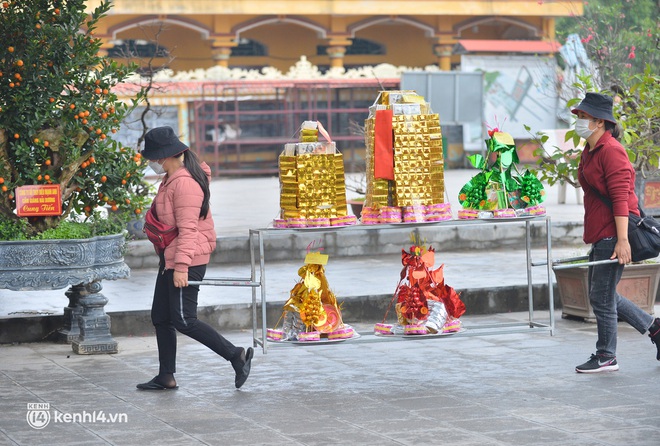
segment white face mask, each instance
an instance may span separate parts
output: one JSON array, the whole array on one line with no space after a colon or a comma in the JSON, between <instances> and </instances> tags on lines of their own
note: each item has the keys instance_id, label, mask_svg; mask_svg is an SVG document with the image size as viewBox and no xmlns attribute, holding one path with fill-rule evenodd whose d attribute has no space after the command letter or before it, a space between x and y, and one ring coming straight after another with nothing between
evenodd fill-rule
<instances>
[{"instance_id":1,"label":"white face mask","mask_svg":"<svg viewBox=\"0 0 660 446\"><path fill-rule=\"evenodd\" d=\"M591 119L577 119L575 125L575 131L577 135L585 139L589 138L594 132L594 130L591 130L589 127Z\"/></svg>"},{"instance_id":2,"label":"white face mask","mask_svg":"<svg viewBox=\"0 0 660 446\"><path fill-rule=\"evenodd\" d=\"M160 175L166 173L166 172L161 164L156 161L149 161L148 164L151 169L158 175Z\"/></svg>"}]
</instances>

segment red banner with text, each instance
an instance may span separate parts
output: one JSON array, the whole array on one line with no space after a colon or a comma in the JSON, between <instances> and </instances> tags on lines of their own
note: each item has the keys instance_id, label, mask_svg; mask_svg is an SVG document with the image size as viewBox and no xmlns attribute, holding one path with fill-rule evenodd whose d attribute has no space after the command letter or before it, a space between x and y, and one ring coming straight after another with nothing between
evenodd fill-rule
<instances>
[{"instance_id":1,"label":"red banner with text","mask_svg":"<svg viewBox=\"0 0 660 446\"><path fill-rule=\"evenodd\" d=\"M62 206L60 184L53 185L33 185L16 187L16 204L17 214L19 217L40 216L57 216L62 214Z\"/></svg>"}]
</instances>

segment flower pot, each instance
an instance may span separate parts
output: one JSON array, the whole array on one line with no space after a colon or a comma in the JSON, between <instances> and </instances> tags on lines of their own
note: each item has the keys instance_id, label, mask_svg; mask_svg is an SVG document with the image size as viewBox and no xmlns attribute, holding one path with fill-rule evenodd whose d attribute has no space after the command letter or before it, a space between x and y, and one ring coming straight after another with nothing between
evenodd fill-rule
<instances>
[{"instance_id":1,"label":"flower pot","mask_svg":"<svg viewBox=\"0 0 660 446\"><path fill-rule=\"evenodd\" d=\"M588 296L588 266L565 269L554 269L562 307L562 317L579 317L589 322L595 322L595 317ZM632 301L643 310L652 315L654 314L654 308L660 277L660 263L640 263L625 266L620 282L617 287L617 292Z\"/></svg>"},{"instance_id":2,"label":"flower pot","mask_svg":"<svg viewBox=\"0 0 660 446\"><path fill-rule=\"evenodd\" d=\"M347 200L347 204L349 204L354 215L360 219L361 215L364 203L364 200Z\"/></svg>"},{"instance_id":3,"label":"flower pot","mask_svg":"<svg viewBox=\"0 0 660 446\"><path fill-rule=\"evenodd\" d=\"M82 239L7 241L0 242L0 288L16 291L29 290L52 290L70 287L65 294L69 299L69 305L64 308L64 326L58 330L58 339L65 342L70 342L74 351L80 354L117 353L117 345L110 333L110 317L104 312L104 307L108 300L100 293L103 279L112 280L129 277L131 271L124 262L123 251L125 244L125 234L118 234Z\"/></svg>"}]
</instances>

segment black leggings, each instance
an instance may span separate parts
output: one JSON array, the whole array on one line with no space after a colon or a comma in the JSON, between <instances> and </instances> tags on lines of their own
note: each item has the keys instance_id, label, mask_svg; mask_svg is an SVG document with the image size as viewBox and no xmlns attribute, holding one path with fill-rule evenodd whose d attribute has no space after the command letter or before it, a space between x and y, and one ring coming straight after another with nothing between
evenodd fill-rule
<instances>
[{"instance_id":1,"label":"black leggings","mask_svg":"<svg viewBox=\"0 0 660 446\"><path fill-rule=\"evenodd\" d=\"M228 361L240 354L242 350L231 343L209 325L197 319L197 310L199 286L189 286L182 288L175 288L173 282L174 270L166 270L161 265L156 282L151 313L152 322L155 328L159 354L160 374L174 374L176 370L177 330L203 344ZM188 277L189 281L201 281L204 277L206 270L206 265L189 267Z\"/></svg>"}]
</instances>

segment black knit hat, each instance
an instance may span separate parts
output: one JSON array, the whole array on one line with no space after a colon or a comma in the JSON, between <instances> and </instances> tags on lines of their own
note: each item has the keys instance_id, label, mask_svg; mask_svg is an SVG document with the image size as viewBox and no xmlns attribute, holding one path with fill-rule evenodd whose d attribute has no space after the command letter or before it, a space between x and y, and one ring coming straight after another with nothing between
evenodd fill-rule
<instances>
[{"instance_id":1,"label":"black knit hat","mask_svg":"<svg viewBox=\"0 0 660 446\"><path fill-rule=\"evenodd\" d=\"M154 128L145 135L145 147L142 153L143 157L149 160L155 160L178 156L185 151L189 149L188 146L181 142L174 132L172 128L168 126Z\"/></svg>"},{"instance_id":2,"label":"black knit hat","mask_svg":"<svg viewBox=\"0 0 660 446\"><path fill-rule=\"evenodd\" d=\"M571 110L573 114L577 114L578 111L582 111L598 119L602 119L616 124L616 119L614 118L612 113L613 101L612 97L607 95L596 93L586 93L585 97L578 106Z\"/></svg>"}]
</instances>

